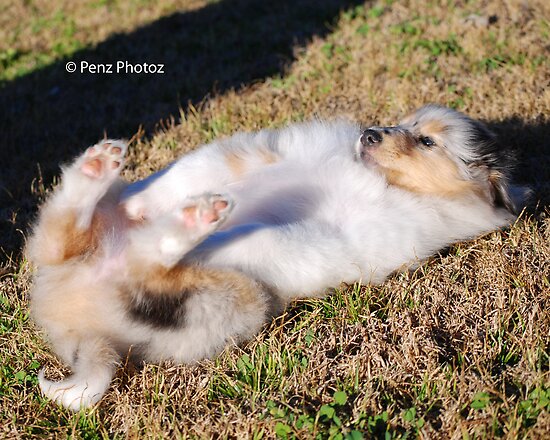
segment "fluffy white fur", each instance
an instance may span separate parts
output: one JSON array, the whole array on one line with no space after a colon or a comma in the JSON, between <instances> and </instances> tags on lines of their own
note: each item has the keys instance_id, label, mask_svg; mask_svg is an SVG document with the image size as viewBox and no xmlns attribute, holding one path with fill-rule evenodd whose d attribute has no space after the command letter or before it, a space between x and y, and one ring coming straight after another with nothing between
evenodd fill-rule
<instances>
[{"instance_id":1,"label":"fluffy white fur","mask_svg":"<svg viewBox=\"0 0 550 440\"><path fill-rule=\"evenodd\" d=\"M453 242L469 239L509 224L513 219L505 155L498 150L490 133L480 124L459 113L433 105L417 111L397 127L373 127L363 133L356 123L316 121L257 133L242 133L201 147L150 178L127 187L116 179L123 163L124 143L104 140L64 169L62 184L43 208L29 244L29 256L38 268L31 296L32 313L38 324L44 328L58 355L73 368L73 376L55 383L40 375L40 386L45 395L73 410L95 404L107 389L118 361L131 349L142 360L188 362L217 354L228 342L249 339L274 312L294 298L319 295L342 282L381 283L391 272L413 266ZM440 164L451 181L423 188L416 166L424 160ZM420 145L430 133L421 130L434 129L435 145ZM414 186L407 187L407 173L414 177ZM397 170L401 176L393 183Z\"/></svg>"},{"instance_id":2,"label":"fluffy white fur","mask_svg":"<svg viewBox=\"0 0 550 440\"><path fill-rule=\"evenodd\" d=\"M314 121L277 130L265 130L255 133L241 133L199 148L150 178L131 185L126 193L125 207L130 217L154 219L158 214L171 209L187 197L207 191L224 191L235 201L236 207L223 231L213 235L189 256L212 267L228 267L240 270L276 290L284 301L299 297L322 295L325 289L343 282L381 283L392 271L418 263L453 242L469 239L509 224L516 216L502 206L496 206L490 195L471 193L450 197L412 192L390 184L376 163L364 163L359 157L361 129L357 124L345 122ZM487 152L477 143L474 131L483 126L458 112L440 106L426 106L407 118L405 122L392 130L413 130L413 125L430 120L442 121L448 128L442 145L451 161L460 166L464 181L475 180L481 186L488 185L487 176L474 175L475 164L484 169L489 166ZM258 163L256 150L267 151L278 159L273 163ZM242 172L236 175L228 165L227 158L242 157Z\"/></svg>"}]
</instances>

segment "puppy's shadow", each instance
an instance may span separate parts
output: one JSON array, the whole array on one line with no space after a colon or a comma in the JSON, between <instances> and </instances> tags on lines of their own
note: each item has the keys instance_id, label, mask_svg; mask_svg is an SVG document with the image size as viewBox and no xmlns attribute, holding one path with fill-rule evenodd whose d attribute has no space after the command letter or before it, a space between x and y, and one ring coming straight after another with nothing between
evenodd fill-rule
<instances>
[{"instance_id":1,"label":"puppy's shadow","mask_svg":"<svg viewBox=\"0 0 550 440\"><path fill-rule=\"evenodd\" d=\"M545 120L541 117L537 120L525 121L519 118L511 118L500 121L485 121L489 128L497 134L500 141L503 145L511 148L517 154L517 161L513 176L516 183L527 186L533 191L528 206L528 212L542 211L550 205L550 120Z\"/></svg>"},{"instance_id":2,"label":"puppy's shadow","mask_svg":"<svg viewBox=\"0 0 550 440\"><path fill-rule=\"evenodd\" d=\"M38 203L37 196L42 191L33 191L32 187L48 187L59 172L59 164L69 160L85 147L94 143L103 136L129 138L143 125L148 136L160 121L178 115L181 107L204 100L213 91L219 93L284 73L286 66L293 61L296 48L314 37L326 35L341 11L363 3L363 0L281 0L274 2L259 0L221 0L192 11L175 13L126 34L117 34L96 46L76 52L70 59L64 59L30 74L0 85L0 129L2 133L0 162L0 248L9 254L21 247L23 234ZM119 73L103 74L80 73L81 62L100 64L116 63L121 60L131 63L164 63L164 74L129 74ZM68 60L76 62L77 72L70 74L64 69Z\"/></svg>"}]
</instances>

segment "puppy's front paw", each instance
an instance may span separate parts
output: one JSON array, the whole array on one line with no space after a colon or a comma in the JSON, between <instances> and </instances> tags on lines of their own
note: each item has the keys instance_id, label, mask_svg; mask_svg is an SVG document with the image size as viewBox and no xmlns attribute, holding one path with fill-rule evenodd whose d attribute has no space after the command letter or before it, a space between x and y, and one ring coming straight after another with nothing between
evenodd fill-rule
<instances>
[{"instance_id":1,"label":"puppy's front paw","mask_svg":"<svg viewBox=\"0 0 550 440\"><path fill-rule=\"evenodd\" d=\"M160 246L161 259L168 266L180 259L186 253L192 249L199 243L219 228L229 215L233 207L233 203L231 199L225 196L219 195L205 194L205 195L190 199L180 208L170 215L171 219L170 224L164 227L162 236L159 242Z\"/></svg>"},{"instance_id":2,"label":"puppy's front paw","mask_svg":"<svg viewBox=\"0 0 550 440\"><path fill-rule=\"evenodd\" d=\"M135 255L152 263L158 263L167 268L171 268L202 241L220 227L229 215L233 207L233 201L227 197L219 195L205 194L205 195L188 199L184 204L177 209L156 219L151 220L147 219L140 226L130 230L130 244L127 254L131 261Z\"/></svg>"},{"instance_id":3,"label":"puppy's front paw","mask_svg":"<svg viewBox=\"0 0 550 440\"><path fill-rule=\"evenodd\" d=\"M149 214L147 208L148 204L146 199L142 194L138 194L130 197L123 202L123 206L126 213L129 219L137 221L145 220L149 220L151 216Z\"/></svg>"},{"instance_id":4,"label":"puppy's front paw","mask_svg":"<svg viewBox=\"0 0 550 440\"><path fill-rule=\"evenodd\" d=\"M87 149L85 153L77 160L77 165L82 174L94 180L110 180L119 174L123 166L127 146L125 142L118 140L105 140Z\"/></svg>"},{"instance_id":5,"label":"puppy's front paw","mask_svg":"<svg viewBox=\"0 0 550 440\"><path fill-rule=\"evenodd\" d=\"M233 202L229 197L215 194L205 194L188 201L179 213L179 217L182 221L186 229L190 231L196 231L199 235L211 233L219 227L227 218L233 207Z\"/></svg>"}]
</instances>

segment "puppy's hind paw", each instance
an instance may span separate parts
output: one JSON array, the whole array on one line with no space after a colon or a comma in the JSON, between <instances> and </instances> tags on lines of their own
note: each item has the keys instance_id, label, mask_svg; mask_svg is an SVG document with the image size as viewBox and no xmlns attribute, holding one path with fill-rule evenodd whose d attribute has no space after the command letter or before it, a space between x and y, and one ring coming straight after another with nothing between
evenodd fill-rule
<instances>
[{"instance_id":1,"label":"puppy's hind paw","mask_svg":"<svg viewBox=\"0 0 550 440\"><path fill-rule=\"evenodd\" d=\"M125 142L118 140L104 140L93 146L89 147L81 157L77 161L78 167L81 172L88 177L95 180L107 179L118 176L124 164L124 156L128 147Z\"/></svg>"}]
</instances>

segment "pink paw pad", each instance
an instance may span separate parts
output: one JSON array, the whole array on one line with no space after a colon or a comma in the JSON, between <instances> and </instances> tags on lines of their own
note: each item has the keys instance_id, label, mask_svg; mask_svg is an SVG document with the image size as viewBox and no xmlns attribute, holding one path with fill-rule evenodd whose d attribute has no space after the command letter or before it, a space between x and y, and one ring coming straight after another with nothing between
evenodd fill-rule
<instances>
[{"instance_id":1,"label":"pink paw pad","mask_svg":"<svg viewBox=\"0 0 550 440\"><path fill-rule=\"evenodd\" d=\"M101 173L103 165L100 159L92 159L88 161L83 163L81 167L81 171L87 176L97 178L101 176Z\"/></svg>"},{"instance_id":2,"label":"pink paw pad","mask_svg":"<svg viewBox=\"0 0 550 440\"><path fill-rule=\"evenodd\" d=\"M212 225L224 219L229 213L231 206L231 202L217 195L207 195L198 199L196 204L184 207L182 210L182 216L184 225L188 228L194 228L200 226L205 226Z\"/></svg>"},{"instance_id":3,"label":"pink paw pad","mask_svg":"<svg viewBox=\"0 0 550 440\"><path fill-rule=\"evenodd\" d=\"M87 149L84 155L83 161L80 166L82 173L91 178L98 179L104 176L109 171L119 171L123 163L123 159L126 149L126 145L120 141L104 141Z\"/></svg>"}]
</instances>

